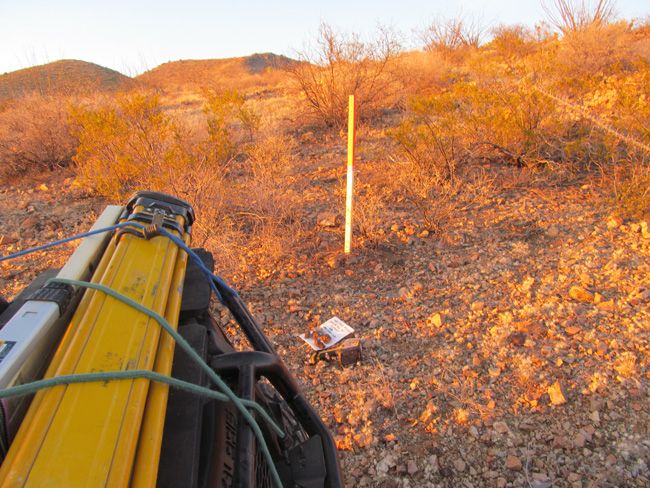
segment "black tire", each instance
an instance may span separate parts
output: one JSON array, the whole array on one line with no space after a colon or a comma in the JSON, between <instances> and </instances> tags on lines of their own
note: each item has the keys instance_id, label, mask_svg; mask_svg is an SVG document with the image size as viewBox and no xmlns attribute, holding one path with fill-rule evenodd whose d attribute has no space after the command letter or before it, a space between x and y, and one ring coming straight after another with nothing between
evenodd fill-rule
<instances>
[{"instance_id":1,"label":"black tire","mask_svg":"<svg viewBox=\"0 0 650 488\"><path fill-rule=\"evenodd\" d=\"M287 435L281 440L282 448L287 451L300 444L306 441L309 437L302 427L299 423L295 415L287 403L273 387L265 382L258 385L260 394L264 396L265 403L267 403L275 419Z\"/></svg>"}]
</instances>

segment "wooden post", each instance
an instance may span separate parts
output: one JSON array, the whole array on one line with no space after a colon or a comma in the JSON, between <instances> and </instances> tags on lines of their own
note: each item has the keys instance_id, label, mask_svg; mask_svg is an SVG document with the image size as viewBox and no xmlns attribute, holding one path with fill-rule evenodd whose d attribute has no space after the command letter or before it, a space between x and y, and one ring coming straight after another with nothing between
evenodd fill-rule
<instances>
[{"instance_id":1,"label":"wooden post","mask_svg":"<svg viewBox=\"0 0 650 488\"><path fill-rule=\"evenodd\" d=\"M354 157L355 135L355 102L354 95L349 95L349 102L348 131L347 170L346 206L345 213L345 234L344 253L349 254L351 249L352 227L352 211L353 189L353 165Z\"/></svg>"}]
</instances>

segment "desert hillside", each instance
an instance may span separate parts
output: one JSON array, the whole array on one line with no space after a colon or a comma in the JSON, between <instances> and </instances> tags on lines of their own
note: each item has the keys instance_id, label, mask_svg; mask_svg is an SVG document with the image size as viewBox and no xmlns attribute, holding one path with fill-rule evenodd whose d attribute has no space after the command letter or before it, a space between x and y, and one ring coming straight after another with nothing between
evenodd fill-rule
<instances>
[{"instance_id":1,"label":"desert hillside","mask_svg":"<svg viewBox=\"0 0 650 488\"><path fill-rule=\"evenodd\" d=\"M223 59L189 60L182 60L165 63L136 77L147 84L169 91L194 91L206 88L247 90L257 88L272 88L286 81L288 77L282 70L298 62L287 57L268 53L263 53L243 57Z\"/></svg>"},{"instance_id":2,"label":"desert hillside","mask_svg":"<svg viewBox=\"0 0 650 488\"><path fill-rule=\"evenodd\" d=\"M435 23L405 48L384 29L369 41L322 26L313 50L298 63L271 53L223 60L171 61L135 78L143 87L113 96L35 97L0 109L0 255L6 255L87 230L106 204L122 202L135 190L147 189L171 193L192 203L197 213L191 244L214 253L217 273L236 287L336 438L347 487L578 487L650 487L650 30L647 23L586 16L578 25L499 26L484 40L463 22ZM311 331L335 315L354 328L363 345L363 359L349 368L330 362L308 363L309 349L296 335ZM0 295L11 299L42 270L63 265L76 245L72 243L0 265ZM343 254L348 103L351 93L357 102L352 253ZM215 302L214 312L238 348L248 347L228 314Z\"/></svg>"},{"instance_id":3,"label":"desert hillside","mask_svg":"<svg viewBox=\"0 0 650 488\"><path fill-rule=\"evenodd\" d=\"M49 95L58 94L65 95L83 93L112 92L130 89L138 85L136 81L118 72L96 64L77 60L61 60L46 64L23 69L0 75L0 100L6 100L34 93L41 95Z\"/></svg>"}]
</instances>

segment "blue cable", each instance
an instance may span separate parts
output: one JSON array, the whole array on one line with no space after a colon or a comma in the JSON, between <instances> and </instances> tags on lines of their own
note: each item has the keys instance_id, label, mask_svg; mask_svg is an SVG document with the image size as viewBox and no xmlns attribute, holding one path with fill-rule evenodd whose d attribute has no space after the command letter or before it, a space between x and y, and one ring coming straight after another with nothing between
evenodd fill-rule
<instances>
[{"instance_id":1,"label":"blue cable","mask_svg":"<svg viewBox=\"0 0 650 488\"><path fill-rule=\"evenodd\" d=\"M39 246L30 248L11 254L4 256L0 256L0 262L11 260L20 257L36 252L44 250L79 239L111 231L128 226L136 226L141 228L145 228L139 224L127 222L117 224L104 228L94 230L52 242Z\"/></svg>"},{"instance_id":2,"label":"blue cable","mask_svg":"<svg viewBox=\"0 0 650 488\"><path fill-rule=\"evenodd\" d=\"M220 302L224 303L222 296L217 287L216 284L228 290L229 292L238 297L238 293L233 289L220 277L210 271L205 265L199 256L180 238L172 234L164 228L160 228L157 232L171 240L191 258L205 275L212 290ZM87 237L127 227L133 227L142 230L146 229L144 225L136 222L123 222L107 227L90 231L55 241L39 246L30 248L11 254L4 256L0 256L0 262L12 260L32 253L49 249L69 242Z\"/></svg>"},{"instance_id":3,"label":"blue cable","mask_svg":"<svg viewBox=\"0 0 650 488\"><path fill-rule=\"evenodd\" d=\"M224 303L223 299L216 285L217 284L226 289L235 296L238 297L238 293L232 288L220 277L209 270L197 254L180 238L172 234L164 228L162 228L157 231L162 235L168 238L191 257L206 276L212 290L222 304Z\"/></svg>"}]
</instances>

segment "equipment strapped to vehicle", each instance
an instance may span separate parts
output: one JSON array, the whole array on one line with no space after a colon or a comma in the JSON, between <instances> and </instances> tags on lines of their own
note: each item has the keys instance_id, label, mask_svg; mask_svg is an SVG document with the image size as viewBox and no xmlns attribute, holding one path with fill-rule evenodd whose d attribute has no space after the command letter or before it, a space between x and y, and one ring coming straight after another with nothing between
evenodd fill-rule
<instances>
[{"instance_id":1,"label":"equipment strapped to vehicle","mask_svg":"<svg viewBox=\"0 0 650 488\"><path fill-rule=\"evenodd\" d=\"M269 486L336 487L343 485L335 445L323 422L308 402L237 293L212 273L214 262L210 252L188 248L195 211L186 202L160 193L137 192L124 207L108 206L88 233L61 241L84 238L63 269L43 274L0 312L0 486L56 486L265 487ZM212 295L228 309L250 344L251 350L236 351L210 312ZM0 262L48 248L49 245L1 258Z\"/></svg>"}]
</instances>

